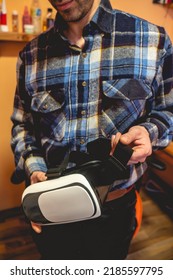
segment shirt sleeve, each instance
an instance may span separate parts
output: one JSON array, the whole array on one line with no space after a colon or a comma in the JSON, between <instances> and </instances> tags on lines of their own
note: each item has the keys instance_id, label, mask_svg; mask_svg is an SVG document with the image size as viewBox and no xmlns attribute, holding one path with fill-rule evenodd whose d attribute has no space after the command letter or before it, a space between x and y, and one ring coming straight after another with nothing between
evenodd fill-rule
<instances>
[{"instance_id":1,"label":"shirt sleeve","mask_svg":"<svg viewBox=\"0 0 173 280\"><path fill-rule=\"evenodd\" d=\"M162 56L160 58L158 66L158 70L156 74L155 78L153 82L153 97L147 105L149 110L149 114L147 116L146 120L140 124L148 130L153 147L154 151L155 150L161 147L166 147L172 139L173 133L173 49L172 44L167 34L165 36L164 44L162 52Z\"/></svg>"},{"instance_id":2,"label":"shirt sleeve","mask_svg":"<svg viewBox=\"0 0 173 280\"><path fill-rule=\"evenodd\" d=\"M16 167L14 172L12 176L12 183L19 183L30 177L31 173L35 171L41 171L46 172L47 170L46 164L41 152L38 141L36 139L34 131L34 123L32 115L30 111L30 99L25 88L25 69L24 64L22 58L22 52L21 52L18 59L17 66L17 85L14 100L13 112L11 118L13 124L12 131L11 144L12 150L14 154Z\"/></svg>"}]
</instances>

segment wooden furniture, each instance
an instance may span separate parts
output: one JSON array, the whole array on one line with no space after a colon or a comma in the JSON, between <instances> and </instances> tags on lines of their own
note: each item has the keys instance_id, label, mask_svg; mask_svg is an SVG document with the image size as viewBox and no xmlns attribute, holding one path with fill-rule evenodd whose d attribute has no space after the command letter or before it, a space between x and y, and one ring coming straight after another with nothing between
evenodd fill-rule
<instances>
[{"instance_id":1,"label":"wooden furniture","mask_svg":"<svg viewBox=\"0 0 173 280\"><path fill-rule=\"evenodd\" d=\"M162 168L151 167L150 171L155 175L162 181L167 184L170 188L171 189L173 190L173 142L171 142L169 146L166 148L162 150L160 150L156 152L154 152L154 156L162 165L162 162L165 166L165 168L163 171Z\"/></svg>"},{"instance_id":2,"label":"wooden furniture","mask_svg":"<svg viewBox=\"0 0 173 280\"><path fill-rule=\"evenodd\" d=\"M145 186L146 191L151 195L153 199L157 201L157 202L161 207L164 210L173 218L173 142L171 142L169 146L165 149L154 152L152 157L154 164L152 164L152 159L148 170L148 174Z\"/></svg>"},{"instance_id":3,"label":"wooden furniture","mask_svg":"<svg viewBox=\"0 0 173 280\"><path fill-rule=\"evenodd\" d=\"M0 32L0 41L8 41L21 42L25 42L29 41L35 37L35 35L31 34L22 33L12 32Z\"/></svg>"}]
</instances>

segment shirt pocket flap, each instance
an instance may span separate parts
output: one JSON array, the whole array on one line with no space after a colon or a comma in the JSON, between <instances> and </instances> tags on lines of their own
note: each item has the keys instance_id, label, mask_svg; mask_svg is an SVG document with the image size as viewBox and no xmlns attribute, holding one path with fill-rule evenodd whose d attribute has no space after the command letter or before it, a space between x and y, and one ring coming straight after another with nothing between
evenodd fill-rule
<instances>
[{"instance_id":1,"label":"shirt pocket flap","mask_svg":"<svg viewBox=\"0 0 173 280\"><path fill-rule=\"evenodd\" d=\"M103 91L104 95L110 98L119 99L131 100L140 99L148 99L152 94L151 86L145 81L141 79L116 79L118 80L103 81Z\"/></svg>"},{"instance_id":2,"label":"shirt pocket flap","mask_svg":"<svg viewBox=\"0 0 173 280\"><path fill-rule=\"evenodd\" d=\"M45 113L53 112L62 108L65 102L65 97L63 93L59 92L59 93L54 95L51 91L45 91L41 92L38 92L33 95L31 103L31 109L36 112Z\"/></svg>"}]
</instances>

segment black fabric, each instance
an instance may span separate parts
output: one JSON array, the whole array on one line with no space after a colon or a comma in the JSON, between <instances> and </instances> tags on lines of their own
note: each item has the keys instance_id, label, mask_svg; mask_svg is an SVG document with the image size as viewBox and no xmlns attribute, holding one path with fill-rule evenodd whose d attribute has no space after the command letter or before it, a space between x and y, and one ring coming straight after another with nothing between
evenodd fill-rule
<instances>
[{"instance_id":1,"label":"black fabric","mask_svg":"<svg viewBox=\"0 0 173 280\"><path fill-rule=\"evenodd\" d=\"M122 144L123 143L118 142L118 144L117 144L112 157L110 157L111 145L111 140L106 138L102 138L104 137L100 138L88 143L87 148L88 153L94 157L94 158L104 161L102 160L107 160L110 158L112 158L121 163L121 165L122 165L126 166L133 152L133 151L130 146Z\"/></svg>"},{"instance_id":2,"label":"black fabric","mask_svg":"<svg viewBox=\"0 0 173 280\"><path fill-rule=\"evenodd\" d=\"M136 226L135 209L136 197L135 190L133 189L128 194L116 200L110 202L106 202L104 205L102 216L97 219L74 223L61 225L47 226L42 227L42 234L36 234L33 230L32 232L33 238L43 259L49 260L54 259L75 259L73 260L80 259L98 259L125 259L128 253L129 246Z\"/></svg>"}]
</instances>

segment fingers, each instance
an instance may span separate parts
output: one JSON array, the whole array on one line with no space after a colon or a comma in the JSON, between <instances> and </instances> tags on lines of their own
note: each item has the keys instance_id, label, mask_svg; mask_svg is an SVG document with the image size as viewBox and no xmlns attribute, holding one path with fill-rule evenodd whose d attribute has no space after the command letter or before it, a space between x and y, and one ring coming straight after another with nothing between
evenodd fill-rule
<instances>
[{"instance_id":1,"label":"fingers","mask_svg":"<svg viewBox=\"0 0 173 280\"><path fill-rule=\"evenodd\" d=\"M35 171L35 173L34 171L30 177L30 180L31 184L38 183L36 182L41 182L47 180L47 177L45 173L41 171ZM39 232L40 234L42 230L41 226L31 221L31 226L34 231L39 234Z\"/></svg>"},{"instance_id":2,"label":"fingers","mask_svg":"<svg viewBox=\"0 0 173 280\"><path fill-rule=\"evenodd\" d=\"M127 165L132 164L141 163L145 162L146 158L152 153L152 147L148 132L144 127L140 126L133 126L129 131L129 132L123 135L122 136L120 140L121 140L121 142L125 144L126 143L132 145L133 151L134 151L130 160Z\"/></svg>"},{"instance_id":3,"label":"fingers","mask_svg":"<svg viewBox=\"0 0 173 280\"><path fill-rule=\"evenodd\" d=\"M40 225L36 224L33 222L31 222L31 226L34 231L39 234L41 233L42 229Z\"/></svg>"},{"instance_id":4,"label":"fingers","mask_svg":"<svg viewBox=\"0 0 173 280\"><path fill-rule=\"evenodd\" d=\"M119 131L118 133L115 134L117 135L112 135L111 140L111 149L112 147L110 154L111 155L113 155L115 149L117 144L118 144L119 140L120 140L121 134Z\"/></svg>"},{"instance_id":5,"label":"fingers","mask_svg":"<svg viewBox=\"0 0 173 280\"><path fill-rule=\"evenodd\" d=\"M151 155L152 151L152 147L148 131L143 127L141 126L135 126L131 128L130 128L128 132L124 134L119 133L119 132L115 135L113 135L111 139L111 143L112 149L110 155L112 155L119 140L122 144L123 144L132 146L133 152L133 153L127 165L141 163L145 161L148 156Z\"/></svg>"},{"instance_id":6,"label":"fingers","mask_svg":"<svg viewBox=\"0 0 173 280\"><path fill-rule=\"evenodd\" d=\"M33 172L30 178L31 184L37 183L38 182L42 182L48 179L47 178L47 177L45 173L41 171L37 171Z\"/></svg>"},{"instance_id":7,"label":"fingers","mask_svg":"<svg viewBox=\"0 0 173 280\"><path fill-rule=\"evenodd\" d=\"M36 182L41 182L47 180L47 177L44 172L38 171L34 171L36 172L33 172L30 178L31 184L38 183ZM42 230L41 226L40 226L37 224L31 221L31 226L34 231L39 234L39 232L40 234Z\"/></svg>"},{"instance_id":8,"label":"fingers","mask_svg":"<svg viewBox=\"0 0 173 280\"><path fill-rule=\"evenodd\" d=\"M139 139L141 139L143 136L141 132L141 129L137 128L138 127L134 127L132 128L126 133L121 136L121 141L123 144L128 145L132 143L133 143Z\"/></svg>"},{"instance_id":9,"label":"fingers","mask_svg":"<svg viewBox=\"0 0 173 280\"><path fill-rule=\"evenodd\" d=\"M147 148L142 146L144 145L141 145L136 148L133 148L134 151L131 158L130 159L128 163L128 165L133 164L141 163L145 162L146 158L150 155L150 153Z\"/></svg>"}]
</instances>

